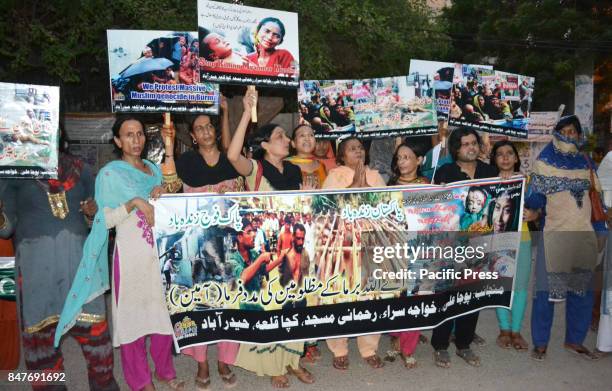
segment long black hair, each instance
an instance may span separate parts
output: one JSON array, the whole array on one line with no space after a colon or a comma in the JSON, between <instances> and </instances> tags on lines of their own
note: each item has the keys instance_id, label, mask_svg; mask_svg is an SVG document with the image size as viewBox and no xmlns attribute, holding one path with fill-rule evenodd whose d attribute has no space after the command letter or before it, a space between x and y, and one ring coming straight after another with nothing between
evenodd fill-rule
<instances>
[{"instance_id":1,"label":"long black hair","mask_svg":"<svg viewBox=\"0 0 612 391\"><path fill-rule=\"evenodd\" d=\"M396 148L393 156L391 162L392 177L389 180L387 184L390 186L396 185L401 174L399 170L398 163L398 155L400 148L405 147L409 148L417 157L424 157L427 151L427 149L424 143L409 141L411 140L406 139ZM417 167L417 177L422 176L421 167L419 164Z\"/></svg>"},{"instance_id":2,"label":"long black hair","mask_svg":"<svg viewBox=\"0 0 612 391\"><path fill-rule=\"evenodd\" d=\"M456 129L450 134L448 142L449 151L454 161L457 161L458 152L461 147L461 138L466 136L473 135L475 136L479 146L482 145L481 139L478 133L473 129L465 127L461 127Z\"/></svg>"},{"instance_id":3,"label":"long black hair","mask_svg":"<svg viewBox=\"0 0 612 391\"><path fill-rule=\"evenodd\" d=\"M507 146L511 147L516 157L517 161L514 166L514 171L517 172L520 170L521 163L517 148L513 143L508 140L501 140L496 142L493 146L491 151L490 160L491 164L496 166L496 159L495 161L497 151L500 147Z\"/></svg>"},{"instance_id":4,"label":"long black hair","mask_svg":"<svg viewBox=\"0 0 612 391\"><path fill-rule=\"evenodd\" d=\"M249 140L248 144L252 152L253 159L260 160L264 159L265 151L261 144L264 142L269 142L272 134L275 128L280 127L280 125L273 123L269 123L258 128L256 132L252 134Z\"/></svg>"},{"instance_id":5,"label":"long black hair","mask_svg":"<svg viewBox=\"0 0 612 391\"><path fill-rule=\"evenodd\" d=\"M217 116L213 116L206 114L198 114L189 119L189 133L194 135L194 129L195 121L201 116L206 116L210 119L210 124L214 127L215 131L215 136L217 147L220 151L222 150L221 145L221 132L219 132L219 120ZM198 144L193 142L194 141L192 138L192 146L194 150L198 150Z\"/></svg>"},{"instance_id":6,"label":"long black hair","mask_svg":"<svg viewBox=\"0 0 612 391\"><path fill-rule=\"evenodd\" d=\"M266 23L271 22L276 24L279 26L280 32L281 37L278 45L282 44L285 34L285 27L283 23L277 18L273 17L266 17L259 22L255 30L255 35L257 35L262 26Z\"/></svg>"},{"instance_id":7,"label":"long black hair","mask_svg":"<svg viewBox=\"0 0 612 391\"><path fill-rule=\"evenodd\" d=\"M517 201L521 197L516 197L512 198L509 192L505 191L497 196L490 205L488 214L487 218L487 222L489 226L493 227L493 214L495 209L495 205L499 199L504 198L508 198L510 203L511 211L509 220L505 227L504 232L513 231L517 231L519 223L519 216L520 210L517 206Z\"/></svg>"},{"instance_id":8,"label":"long black hair","mask_svg":"<svg viewBox=\"0 0 612 391\"><path fill-rule=\"evenodd\" d=\"M122 150L118 147L114 141L114 138L120 138L120 130L123 124L127 121L133 120L139 122L141 126L144 134L145 129L145 125L140 117L130 113L120 114L116 116L116 120L112 127L113 138L111 142L114 146L114 152L118 157L122 157ZM143 149L141 157L147 152Z\"/></svg>"}]
</instances>

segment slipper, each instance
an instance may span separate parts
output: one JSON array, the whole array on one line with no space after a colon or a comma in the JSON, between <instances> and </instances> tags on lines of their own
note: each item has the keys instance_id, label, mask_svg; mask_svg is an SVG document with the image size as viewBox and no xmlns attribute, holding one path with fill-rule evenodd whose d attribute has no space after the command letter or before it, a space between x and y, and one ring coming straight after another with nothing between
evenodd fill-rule
<instances>
[{"instance_id":1,"label":"slipper","mask_svg":"<svg viewBox=\"0 0 612 391\"><path fill-rule=\"evenodd\" d=\"M475 332L474 335L472 343L473 343L477 346L482 347L487 345L486 340L477 334Z\"/></svg>"},{"instance_id":2,"label":"slipper","mask_svg":"<svg viewBox=\"0 0 612 391\"><path fill-rule=\"evenodd\" d=\"M394 350L388 350L383 360L389 362L394 362L396 359L396 357L401 355L402 354L398 351Z\"/></svg>"},{"instance_id":3,"label":"slipper","mask_svg":"<svg viewBox=\"0 0 612 391\"><path fill-rule=\"evenodd\" d=\"M374 355L368 357L364 359L368 365L372 368L377 369L384 367L384 363L378 355L374 354Z\"/></svg>"},{"instance_id":4,"label":"slipper","mask_svg":"<svg viewBox=\"0 0 612 391\"><path fill-rule=\"evenodd\" d=\"M513 345L513 341L511 337L511 332L506 330L501 330L499 335L496 340L496 344L501 348L506 349L511 349Z\"/></svg>"},{"instance_id":5,"label":"slipper","mask_svg":"<svg viewBox=\"0 0 612 391\"><path fill-rule=\"evenodd\" d=\"M195 382L195 389L198 391L204 391L209 390L211 382L209 377L205 378L197 377L196 375Z\"/></svg>"},{"instance_id":6,"label":"slipper","mask_svg":"<svg viewBox=\"0 0 612 391\"><path fill-rule=\"evenodd\" d=\"M306 384L313 384L315 381L314 377L309 371L302 367L295 369L289 366L287 366L287 370L289 374L295 375L300 381Z\"/></svg>"},{"instance_id":7,"label":"slipper","mask_svg":"<svg viewBox=\"0 0 612 391\"><path fill-rule=\"evenodd\" d=\"M544 361L546 357L546 353L547 347L545 346L543 347L534 347L531 354L531 358L537 361Z\"/></svg>"},{"instance_id":8,"label":"slipper","mask_svg":"<svg viewBox=\"0 0 612 391\"><path fill-rule=\"evenodd\" d=\"M478 356L469 348L465 349L458 349L456 352L457 356L461 357L466 363L470 365L475 367L479 367L481 364L479 356Z\"/></svg>"},{"instance_id":9,"label":"slipper","mask_svg":"<svg viewBox=\"0 0 612 391\"><path fill-rule=\"evenodd\" d=\"M520 333L513 333L511 334L512 346L513 348L518 351L527 351L529 346L529 345L521 335Z\"/></svg>"},{"instance_id":10,"label":"slipper","mask_svg":"<svg viewBox=\"0 0 612 391\"><path fill-rule=\"evenodd\" d=\"M220 377L224 384L225 389L226 388L233 388L237 383L237 378L235 374L230 370L230 372L226 374L223 374L219 373Z\"/></svg>"},{"instance_id":11,"label":"slipper","mask_svg":"<svg viewBox=\"0 0 612 391\"><path fill-rule=\"evenodd\" d=\"M306 362L313 363L317 362L321 357L321 353L319 349L316 345L309 345L311 346L307 346L304 355L304 359Z\"/></svg>"},{"instance_id":12,"label":"slipper","mask_svg":"<svg viewBox=\"0 0 612 391\"><path fill-rule=\"evenodd\" d=\"M168 380L162 379L156 376L156 379L167 388L173 391L183 391L185 388L185 382L181 381L176 378L170 379ZM211 381L208 378L209 382Z\"/></svg>"},{"instance_id":13,"label":"slipper","mask_svg":"<svg viewBox=\"0 0 612 391\"><path fill-rule=\"evenodd\" d=\"M587 360L594 361L599 360L601 357L596 354L595 354L590 351L585 347L581 345L571 344L564 344L564 346L565 350L578 355L582 357Z\"/></svg>"},{"instance_id":14,"label":"slipper","mask_svg":"<svg viewBox=\"0 0 612 391\"><path fill-rule=\"evenodd\" d=\"M402 360L403 358L405 368L410 369L416 368L417 364L417 360L411 355L406 355L408 356L402 355Z\"/></svg>"},{"instance_id":15,"label":"slipper","mask_svg":"<svg viewBox=\"0 0 612 391\"><path fill-rule=\"evenodd\" d=\"M599 358L603 358L608 356L612 354L611 352L605 352L598 349L595 349L593 352L593 354L598 356Z\"/></svg>"},{"instance_id":16,"label":"slipper","mask_svg":"<svg viewBox=\"0 0 612 391\"><path fill-rule=\"evenodd\" d=\"M450 368L450 356L447 350L438 350L434 351L434 361L435 365L441 368Z\"/></svg>"},{"instance_id":17,"label":"slipper","mask_svg":"<svg viewBox=\"0 0 612 391\"><path fill-rule=\"evenodd\" d=\"M334 357L333 362L333 367L339 370L347 370L349 367L349 361L348 356L340 356L338 357Z\"/></svg>"},{"instance_id":18,"label":"slipper","mask_svg":"<svg viewBox=\"0 0 612 391\"><path fill-rule=\"evenodd\" d=\"M286 375L282 375L280 376L272 376L271 379L272 386L275 388L288 388L290 385L289 380Z\"/></svg>"}]
</instances>

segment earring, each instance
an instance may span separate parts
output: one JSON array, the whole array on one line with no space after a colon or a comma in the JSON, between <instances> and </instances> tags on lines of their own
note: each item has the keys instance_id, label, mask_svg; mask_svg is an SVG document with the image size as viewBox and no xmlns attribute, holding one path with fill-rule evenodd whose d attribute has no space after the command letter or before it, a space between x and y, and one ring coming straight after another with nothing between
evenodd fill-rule
<instances>
[{"instance_id":1,"label":"earring","mask_svg":"<svg viewBox=\"0 0 612 391\"><path fill-rule=\"evenodd\" d=\"M196 139L192 139L193 144L196 145L197 145L197 143Z\"/></svg>"}]
</instances>

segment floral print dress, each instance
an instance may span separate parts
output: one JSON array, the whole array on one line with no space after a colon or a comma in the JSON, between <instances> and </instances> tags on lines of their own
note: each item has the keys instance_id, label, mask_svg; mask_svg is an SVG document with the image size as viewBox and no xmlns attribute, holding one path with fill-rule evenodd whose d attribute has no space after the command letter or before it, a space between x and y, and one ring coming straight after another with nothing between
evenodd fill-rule
<instances>
[{"instance_id":1,"label":"floral print dress","mask_svg":"<svg viewBox=\"0 0 612 391\"><path fill-rule=\"evenodd\" d=\"M106 223L108 228L116 227L116 242L114 251L112 273L113 345L117 346L132 342L145 335L154 334L171 335L173 331L162 291L162 283L158 257L151 228L147 223L143 214L139 211L135 210L128 214L126 208L122 205L114 209L104 208Z\"/></svg>"}]
</instances>

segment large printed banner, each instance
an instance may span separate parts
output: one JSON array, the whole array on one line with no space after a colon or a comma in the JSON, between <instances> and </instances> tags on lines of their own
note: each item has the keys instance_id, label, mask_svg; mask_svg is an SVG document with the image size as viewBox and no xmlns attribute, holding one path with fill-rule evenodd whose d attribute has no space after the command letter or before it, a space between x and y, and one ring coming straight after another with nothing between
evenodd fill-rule
<instances>
[{"instance_id":1,"label":"large printed banner","mask_svg":"<svg viewBox=\"0 0 612 391\"><path fill-rule=\"evenodd\" d=\"M450 125L468 126L478 130L519 138L527 138L528 134L531 106L535 80L533 77L526 76L493 70L490 66L463 64L457 64L452 96L452 100L450 112ZM460 69L460 75L456 74Z\"/></svg>"},{"instance_id":2,"label":"large printed banner","mask_svg":"<svg viewBox=\"0 0 612 391\"><path fill-rule=\"evenodd\" d=\"M0 177L15 178L35 178L46 179L57 178L58 154L59 87L35 85L4 83L0 83Z\"/></svg>"},{"instance_id":3,"label":"large printed banner","mask_svg":"<svg viewBox=\"0 0 612 391\"><path fill-rule=\"evenodd\" d=\"M211 83L200 83L198 61L199 51L197 33L193 32L126 30L107 30L111 99L112 112L173 112L218 114L219 86Z\"/></svg>"},{"instance_id":4,"label":"large printed banner","mask_svg":"<svg viewBox=\"0 0 612 391\"><path fill-rule=\"evenodd\" d=\"M421 186L339 191L182 195L165 196L155 202L155 235L168 306L179 348L223 340L259 343L345 336L385 331L430 328L450 318L491 306L509 307L520 237L517 231L522 215L523 177L503 181L493 180L470 181L447 186Z\"/></svg>"},{"instance_id":5,"label":"large printed banner","mask_svg":"<svg viewBox=\"0 0 612 391\"><path fill-rule=\"evenodd\" d=\"M436 134L437 121L433 98L426 96L420 96L416 81L406 76L356 80L341 80L301 81L298 95L299 111L302 118L310 123L318 138L336 138L345 134L354 134L362 138L373 138L398 135L415 136Z\"/></svg>"},{"instance_id":6,"label":"large printed banner","mask_svg":"<svg viewBox=\"0 0 612 391\"><path fill-rule=\"evenodd\" d=\"M198 28L200 51L201 79L226 84L252 84L273 87L297 87L299 79L299 50L298 17L296 13L204 0L198 0Z\"/></svg>"}]
</instances>

